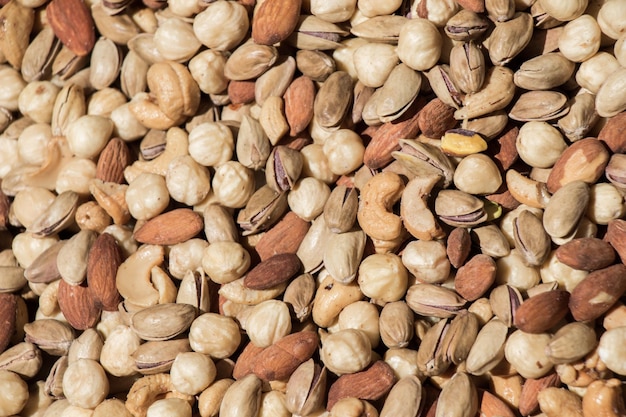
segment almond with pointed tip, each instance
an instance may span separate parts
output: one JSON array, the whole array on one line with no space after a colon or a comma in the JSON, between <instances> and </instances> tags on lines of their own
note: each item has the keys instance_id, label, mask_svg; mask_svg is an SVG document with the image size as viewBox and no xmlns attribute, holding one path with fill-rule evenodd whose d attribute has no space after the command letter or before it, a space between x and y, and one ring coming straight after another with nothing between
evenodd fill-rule
<instances>
[{"instance_id":1,"label":"almond with pointed tip","mask_svg":"<svg viewBox=\"0 0 626 417\"><path fill-rule=\"evenodd\" d=\"M364 400L377 400L386 394L396 382L396 378L393 369L384 361L378 360L368 368L360 372L342 375L330 387L326 409L330 411L336 402L344 398L351 397L355 397Z\"/></svg>"},{"instance_id":2,"label":"almond with pointed tip","mask_svg":"<svg viewBox=\"0 0 626 417\"><path fill-rule=\"evenodd\" d=\"M58 293L58 302L60 310L67 321L74 329L83 330L94 327L99 320L101 311L97 306L92 294L86 285L71 285L62 279L59 284Z\"/></svg>"},{"instance_id":3,"label":"almond with pointed tip","mask_svg":"<svg viewBox=\"0 0 626 417\"><path fill-rule=\"evenodd\" d=\"M116 277L117 271L123 260L121 250L112 234L102 233L95 241L90 249L88 258L87 275L87 279L88 287L97 305L104 310L109 311L116 311L121 298L116 286Z\"/></svg>"},{"instance_id":4,"label":"almond with pointed tip","mask_svg":"<svg viewBox=\"0 0 626 417\"><path fill-rule=\"evenodd\" d=\"M538 294L524 301L516 311L514 318L514 325L519 329L527 333L543 333L556 325L559 321L565 317L568 311L568 304L570 297L569 291L561 290L553 290Z\"/></svg>"},{"instance_id":5,"label":"almond with pointed tip","mask_svg":"<svg viewBox=\"0 0 626 417\"><path fill-rule=\"evenodd\" d=\"M112 138L107 144L99 156L96 169L96 178L101 180L104 182L111 182L120 184L124 182L124 169L129 165L130 159L130 153L127 145L121 138Z\"/></svg>"},{"instance_id":6,"label":"almond with pointed tip","mask_svg":"<svg viewBox=\"0 0 626 417\"><path fill-rule=\"evenodd\" d=\"M265 0L255 11L252 21L252 37L255 43L265 45L272 45L284 40L295 30L300 14L301 0Z\"/></svg>"},{"instance_id":7,"label":"almond with pointed tip","mask_svg":"<svg viewBox=\"0 0 626 417\"><path fill-rule=\"evenodd\" d=\"M134 233L134 237L138 242L157 245L172 245L186 241L194 237L203 230L203 219L199 214L188 208L182 208L169 211L159 215L149 220Z\"/></svg>"},{"instance_id":8,"label":"almond with pointed tip","mask_svg":"<svg viewBox=\"0 0 626 417\"><path fill-rule=\"evenodd\" d=\"M78 56L85 56L89 54L93 48L95 43L95 25L89 9L85 3L81 0L52 0L46 8L46 17L55 34L65 46Z\"/></svg>"}]
</instances>

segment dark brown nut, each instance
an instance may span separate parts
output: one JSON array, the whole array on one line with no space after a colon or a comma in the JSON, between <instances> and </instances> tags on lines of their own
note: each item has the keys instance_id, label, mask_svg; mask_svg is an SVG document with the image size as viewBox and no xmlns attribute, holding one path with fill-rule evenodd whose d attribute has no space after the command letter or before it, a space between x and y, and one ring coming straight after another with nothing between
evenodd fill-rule
<instances>
[{"instance_id":1,"label":"dark brown nut","mask_svg":"<svg viewBox=\"0 0 626 417\"><path fill-rule=\"evenodd\" d=\"M522 390L520 395L518 408L520 413L524 416L535 414L539 409L539 403L537 399L537 394L545 388L552 387L560 387L560 378L556 372L551 372L551 373L540 378L530 378L525 381L522 387Z\"/></svg>"},{"instance_id":2,"label":"dark brown nut","mask_svg":"<svg viewBox=\"0 0 626 417\"><path fill-rule=\"evenodd\" d=\"M246 287L257 290L261 290L270 288L287 281L293 277L301 268L302 264L297 255L288 253L278 254L264 260L248 272L244 278L243 283Z\"/></svg>"},{"instance_id":3,"label":"dark brown nut","mask_svg":"<svg viewBox=\"0 0 626 417\"><path fill-rule=\"evenodd\" d=\"M121 298L116 286L116 277L117 271L123 260L121 250L112 234L102 233L95 241L91 247L88 258L87 273L87 279L88 287L93 296L96 305L106 311L116 311Z\"/></svg>"},{"instance_id":4,"label":"dark brown nut","mask_svg":"<svg viewBox=\"0 0 626 417\"><path fill-rule=\"evenodd\" d=\"M419 113L418 118L418 125L423 135L429 138L440 139L446 131L455 128L458 122L454 117L455 108L446 104L438 98L436 98L427 103Z\"/></svg>"},{"instance_id":5,"label":"dark brown nut","mask_svg":"<svg viewBox=\"0 0 626 417\"><path fill-rule=\"evenodd\" d=\"M300 244L309 230L311 224L302 219L294 213L290 211L261 237L255 248L261 260L267 259L274 255L284 253L296 253Z\"/></svg>"},{"instance_id":6,"label":"dark brown nut","mask_svg":"<svg viewBox=\"0 0 626 417\"><path fill-rule=\"evenodd\" d=\"M626 281L623 276L626 276L626 266L623 264L617 264L612 266L589 273L572 291L569 303L570 310L575 320L580 321L585 321L592 320L599 317L609 309L626 291Z\"/></svg>"},{"instance_id":7,"label":"dark brown nut","mask_svg":"<svg viewBox=\"0 0 626 417\"><path fill-rule=\"evenodd\" d=\"M328 395L327 410L331 410L335 403L343 398L354 397L364 400L377 400L386 394L392 387L396 381L393 370L386 362L379 360L363 371L351 374L342 375L338 380L331 385Z\"/></svg>"},{"instance_id":8,"label":"dark brown nut","mask_svg":"<svg viewBox=\"0 0 626 417\"><path fill-rule=\"evenodd\" d=\"M483 296L495 281L496 275L496 264L492 257L484 254L478 254L473 257L458 270L454 282L456 292L465 299L469 301L473 301Z\"/></svg>"},{"instance_id":9,"label":"dark brown nut","mask_svg":"<svg viewBox=\"0 0 626 417\"><path fill-rule=\"evenodd\" d=\"M457 227L452 230L448 236L446 250L448 258L452 266L459 268L464 264L471 250L471 237L467 228Z\"/></svg>"},{"instance_id":10,"label":"dark brown nut","mask_svg":"<svg viewBox=\"0 0 626 417\"><path fill-rule=\"evenodd\" d=\"M2 293L0 295L0 352L3 352L8 345L15 331L16 322L17 300L14 294L6 293L8 294Z\"/></svg>"},{"instance_id":11,"label":"dark brown nut","mask_svg":"<svg viewBox=\"0 0 626 417\"><path fill-rule=\"evenodd\" d=\"M626 112L622 112L615 116L608 119L607 123L602 128L598 134L598 139L602 141L615 153L622 153L626 152Z\"/></svg>"},{"instance_id":12,"label":"dark brown nut","mask_svg":"<svg viewBox=\"0 0 626 417\"><path fill-rule=\"evenodd\" d=\"M555 253L558 260L570 267L576 269L591 271L607 267L615 261L616 255L615 251L609 243L600 239L592 237L577 238L558 247Z\"/></svg>"},{"instance_id":13,"label":"dark brown nut","mask_svg":"<svg viewBox=\"0 0 626 417\"><path fill-rule=\"evenodd\" d=\"M93 296L86 285L70 285L65 280L61 280L58 289L58 301L61 311L68 322L72 327L78 330L85 330L94 326L98 321L100 317L101 309L97 307Z\"/></svg>"},{"instance_id":14,"label":"dark brown nut","mask_svg":"<svg viewBox=\"0 0 626 417\"><path fill-rule=\"evenodd\" d=\"M124 182L124 169L130 164L130 153L127 145L121 138L113 138L108 143L100 154L96 169L96 177L104 182L114 182L120 184Z\"/></svg>"},{"instance_id":15,"label":"dark brown nut","mask_svg":"<svg viewBox=\"0 0 626 417\"><path fill-rule=\"evenodd\" d=\"M142 226L134 233L134 237L138 242L159 245L172 245L183 242L197 235L203 228L203 220L201 216L190 209L183 208L170 211L157 216L151 219Z\"/></svg>"},{"instance_id":16,"label":"dark brown nut","mask_svg":"<svg viewBox=\"0 0 626 417\"><path fill-rule=\"evenodd\" d=\"M615 249L623 263L626 262L626 221L621 219L616 219L609 222L605 239Z\"/></svg>"},{"instance_id":17,"label":"dark brown nut","mask_svg":"<svg viewBox=\"0 0 626 417\"><path fill-rule=\"evenodd\" d=\"M562 290L545 291L524 301L517 309L514 316L514 325L519 329L527 333L542 333L550 329L568 314L568 302L570 298L569 292Z\"/></svg>"},{"instance_id":18,"label":"dark brown nut","mask_svg":"<svg viewBox=\"0 0 626 417\"><path fill-rule=\"evenodd\" d=\"M554 165L548 177L547 182L548 191L552 194L564 185L573 181L581 180L589 184L593 184L604 174L605 168L609 160L609 153L603 142L593 138L586 138L575 142L568 148L564 151Z\"/></svg>"},{"instance_id":19,"label":"dark brown nut","mask_svg":"<svg viewBox=\"0 0 626 417\"><path fill-rule=\"evenodd\" d=\"M314 354L318 347L319 338L315 332L311 331L300 331L302 332L293 333L284 337L262 351L256 359L253 368L253 372L260 378L267 381L273 381L275 380L286 381L297 368Z\"/></svg>"},{"instance_id":20,"label":"dark brown nut","mask_svg":"<svg viewBox=\"0 0 626 417\"><path fill-rule=\"evenodd\" d=\"M92 50L95 43L95 27L93 19L86 3L80 0L52 0L46 8L46 16L55 34L65 46L78 56L85 56Z\"/></svg>"}]
</instances>

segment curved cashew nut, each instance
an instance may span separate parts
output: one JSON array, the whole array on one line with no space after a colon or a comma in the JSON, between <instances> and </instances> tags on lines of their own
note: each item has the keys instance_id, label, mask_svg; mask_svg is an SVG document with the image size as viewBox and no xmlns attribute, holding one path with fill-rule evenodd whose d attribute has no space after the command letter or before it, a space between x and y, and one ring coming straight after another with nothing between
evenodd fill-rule
<instances>
[{"instance_id":1,"label":"curved cashew nut","mask_svg":"<svg viewBox=\"0 0 626 417\"><path fill-rule=\"evenodd\" d=\"M392 172L386 171L375 175L366 183L361 192L361 199L357 215L358 220L361 227L365 233L373 239L385 241L393 241L403 234L403 226L401 218L392 212L393 205L400 199L405 187L403 181L399 175Z\"/></svg>"},{"instance_id":2,"label":"curved cashew nut","mask_svg":"<svg viewBox=\"0 0 626 417\"><path fill-rule=\"evenodd\" d=\"M127 410L135 417L146 417L148 407L160 397L164 395L168 398L180 398L187 401L191 404L193 400L193 396L186 395L175 391L169 374L162 373L145 376L137 380L132 386L127 396L126 405Z\"/></svg>"},{"instance_id":3,"label":"curved cashew nut","mask_svg":"<svg viewBox=\"0 0 626 417\"><path fill-rule=\"evenodd\" d=\"M434 186L440 181L441 177L437 175L431 175L429 176L415 177L408 182L401 199L401 215L404 225L411 235L421 240L427 240L440 239L445 237L445 233L438 223L427 204L427 200Z\"/></svg>"},{"instance_id":4,"label":"curved cashew nut","mask_svg":"<svg viewBox=\"0 0 626 417\"><path fill-rule=\"evenodd\" d=\"M536 181L526 177L514 169L509 169L506 174L506 182L508 190L515 199L521 203L536 208L545 208L547 205L550 198L550 194L545 183Z\"/></svg>"},{"instance_id":5,"label":"curved cashew nut","mask_svg":"<svg viewBox=\"0 0 626 417\"><path fill-rule=\"evenodd\" d=\"M167 173L168 167L171 161L180 156L188 155L188 135L182 128L175 127L167 130L166 137L166 145L165 149L160 155L153 159L148 161L142 160L137 160L130 166L126 167L124 174L125 178L129 184L138 176L143 172L156 174L165 177Z\"/></svg>"},{"instance_id":6,"label":"curved cashew nut","mask_svg":"<svg viewBox=\"0 0 626 417\"><path fill-rule=\"evenodd\" d=\"M592 382L587 388L582 400L583 416L622 417L626 415L626 409L622 394L621 381L615 378L607 380L600 380Z\"/></svg>"}]
</instances>

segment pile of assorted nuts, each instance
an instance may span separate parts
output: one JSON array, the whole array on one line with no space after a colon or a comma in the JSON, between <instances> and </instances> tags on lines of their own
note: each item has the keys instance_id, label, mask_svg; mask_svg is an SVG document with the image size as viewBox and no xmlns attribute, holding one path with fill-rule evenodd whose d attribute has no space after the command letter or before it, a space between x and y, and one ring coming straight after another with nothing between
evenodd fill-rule
<instances>
[{"instance_id":1,"label":"pile of assorted nuts","mask_svg":"<svg viewBox=\"0 0 626 417\"><path fill-rule=\"evenodd\" d=\"M360 416L403 417L626 416L624 385L626 373L626 0L0 0L0 416L45 417L207 417Z\"/></svg>"}]
</instances>

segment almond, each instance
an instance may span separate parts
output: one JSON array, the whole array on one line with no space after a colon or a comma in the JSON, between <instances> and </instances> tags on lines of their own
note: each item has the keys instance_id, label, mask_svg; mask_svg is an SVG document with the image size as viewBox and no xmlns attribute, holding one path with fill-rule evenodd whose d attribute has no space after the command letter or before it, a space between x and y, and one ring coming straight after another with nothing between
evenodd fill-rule
<instances>
[{"instance_id":1,"label":"almond","mask_svg":"<svg viewBox=\"0 0 626 417\"><path fill-rule=\"evenodd\" d=\"M243 81L231 80L228 85L227 93L230 100L232 104L243 104L251 102L255 99L255 80L245 80Z\"/></svg>"},{"instance_id":2,"label":"almond","mask_svg":"<svg viewBox=\"0 0 626 417\"><path fill-rule=\"evenodd\" d=\"M555 255L560 262L570 267L575 269L591 271L604 268L610 266L615 261L616 255L615 251L609 243L597 238L588 237L574 239L562 245L556 249Z\"/></svg>"},{"instance_id":3,"label":"almond","mask_svg":"<svg viewBox=\"0 0 626 417\"><path fill-rule=\"evenodd\" d=\"M526 300L517 308L514 318L514 325L519 329L527 333L542 333L548 330L557 324L568 312L568 302L570 298L569 292L562 290L553 290L540 293Z\"/></svg>"},{"instance_id":4,"label":"almond","mask_svg":"<svg viewBox=\"0 0 626 417\"><path fill-rule=\"evenodd\" d=\"M580 321L586 321L595 319L599 317L609 309L626 291L626 266L623 264L617 264L609 267L591 272L575 287L571 294L569 305L570 310L575 320Z\"/></svg>"},{"instance_id":5,"label":"almond","mask_svg":"<svg viewBox=\"0 0 626 417\"><path fill-rule=\"evenodd\" d=\"M96 171L96 178L101 180L104 182L111 182L120 184L124 182L124 171L130 162L130 153L127 145L121 138L112 138L107 144L99 156Z\"/></svg>"},{"instance_id":6,"label":"almond","mask_svg":"<svg viewBox=\"0 0 626 417\"><path fill-rule=\"evenodd\" d=\"M505 171L509 169L518 159L519 156L516 145L517 138L519 134L519 127L510 124L500 136L499 136L497 140L492 140L488 142L488 148L487 153L494 156L492 158L500 170Z\"/></svg>"},{"instance_id":7,"label":"almond","mask_svg":"<svg viewBox=\"0 0 626 417\"><path fill-rule=\"evenodd\" d=\"M74 328L78 330L85 330L96 325L100 317L101 310L96 305L96 303L89 289L85 284L73 286L69 284L64 280L60 280L58 291L58 302L60 309L68 323Z\"/></svg>"},{"instance_id":8,"label":"almond","mask_svg":"<svg viewBox=\"0 0 626 417\"><path fill-rule=\"evenodd\" d=\"M85 3L81 0L52 0L46 8L46 17L57 38L69 49L78 56L87 56L91 51L95 43L95 29L94 22L89 9Z\"/></svg>"},{"instance_id":9,"label":"almond","mask_svg":"<svg viewBox=\"0 0 626 417\"><path fill-rule=\"evenodd\" d=\"M549 192L554 193L564 185L577 180L581 180L589 184L593 184L604 174L605 168L609 160L609 153L604 143L594 138L586 138L575 142L564 151L554 165L549 175L546 183Z\"/></svg>"},{"instance_id":10,"label":"almond","mask_svg":"<svg viewBox=\"0 0 626 417\"><path fill-rule=\"evenodd\" d=\"M446 104L437 97L426 104L423 109L419 112L418 119L418 124L423 135L429 138L440 139L446 131L456 127L458 122L454 117L455 109L452 107Z\"/></svg>"},{"instance_id":11,"label":"almond","mask_svg":"<svg viewBox=\"0 0 626 417\"><path fill-rule=\"evenodd\" d=\"M234 379L239 379L249 374L253 373L253 369L257 359L262 352L266 348L258 347L253 342L249 342L240 354L237 359L234 365L232 373Z\"/></svg>"},{"instance_id":12,"label":"almond","mask_svg":"<svg viewBox=\"0 0 626 417\"><path fill-rule=\"evenodd\" d=\"M157 245L172 245L186 241L195 236L203 230L203 220L201 216L190 209L182 208L170 211L159 215L149 220L134 233L134 237L138 242Z\"/></svg>"},{"instance_id":13,"label":"almond","mask_svg":"<svg viewBox=\"0 0 626 417\"><path fill-rule=\"evenodd\" d=\"M297 255L288 253L275 255L263 261L248 272L244 278L243 282L246 287L256 290L261 290L270 288L287 281L300 271L302 264Z\"/></svg>"},{"instance_id":14,"label":"almond","mask_svg":"<svg viewBox=\"0 0 626 417\"><path fill-rule=\"evenodd\" d=\"M88 286L97 306L107 311L116 311L121 298L116 286L116 277L117 271L123 260L121 251L114 237L107 233L102 233L95 241L90 249L88 258L87 277Z\"/></svg>"},{"instance_id":15,"label":"almond","mask_svg":"<svg viewBox=\"0 0 626 417\"><path fill-rule=\"evenodd\" d=\"M302 132L306 129L313 117L313 107L315 96L315 87L313 81L308 77L303 75L293 80L287 89L283 97L285 104L285 114L290 130L290 136L295 136Z\"/></svg>"},{"instance_id":16,"label":"almond","mask_svg":"<svg viewBox=\"0 0 626 417\"><path fill-rule=\"evenodd\" d=\"M310 331L302 331L285 336L272 345L266 348L259 354L254 362L253 369L254 374L260 378L267 381L271 381L275 380L286 381L299 365L311 358L318 347L319 339L316 332Z\"/></svg>"},{"instance_id":17,"label":"almond","mask_svg":"<svg viewBox=\"0 0 626 417\"><path fill-rule=\"evenodd\" d=\"M544 389L550 387L560 387L560 378L556 372L552 372L549 374L537 379L529 378L524 382L520 396L518 408L520 413L524 416L535 414L539 409L539 404L537 398L538 393Z\"/></svg>"},{"instance_id":18,"label":"almond","mask_svg":"<svg viewBox=\"0 0 626 417\"><path fill-rule=\"evenodd\" d=\"M30 36L35 18L35 12L33 8L24 5L18 1L9 1L5 6L0 9L0 21L2 24L0 27L0 48L6 60L15 70L20 70L25 53L29 44Z\"/></svg>"},{"instance_id":19,"label":"almond","mask_svg":"<svg viewBox=\"0 0 626 417\"><path fill-rule=\"evenodd\" d=\"M501 399L487 391L483 390L478 390L478 395L480 415L482 417L515 417L516 415L506 403Z\"/></svg>"},{"instance_id":20,"label":"almond","mask_svg":"<svg viewBox=\"0 0 626 417\"><path fill-rule=\"evenodd\" d=\"M330 411L336 402L344 398L351 397L355 397L364 400L377 400L386 394L396 382L396 378L393 370L385 361L379 360L363 371L351 374L346 374L339 377L330 387L328 395L328 400L326 409Z\"/></svg>"},{"instance_id":21,"label":"almond","mask_svg":"<svg viewBox=\"0 0 626 417\"><path fill-rule=\"evenodd\" d=\"M598 139L604 142L610 148L613 153L626 153L626 112L622 112L613 117L609 118L606 124L603 126L598 135Z\"/></svg>"},{"instance_id":22,"label":"almond","mask_svg":"<svg viewBox=\"0 0 626 417\"><path fill-rule=\"evenodd\" d=\"M463 266L457 272L454 282L456 292L468 301L473 301L483 296L495 281L496 275L496 263L490 256L483 254L478 254L473 257Z\"/></svg>"},{"instance_id":23,"label":"almond","mask_svg":"<svg viewBox=\"0 0 626 417\"><path fill-rule=\"evenodd\" d=\"M310 227L310 223L302 219L293 212L289 212L260 238L255 248L261 260L265 260L274 255L284 253L291 253L295 254Z\"/></svg>"},{"instance_id":24,"label":"almond","mask_svg":"<svg viewBox=\"0 0 626 417\"><path fill-rule=\"evenodd\" d=\"M393 161L392 152L399 149L399 139L404 138L415 138L419 132L419 122L418 124L420 110L425 106L426 102L423 97L418 97L411 106L399 119L385 123L378 127L373 133L370 141L365 150L363 162L371 169L380 169L387 165Z\"/></svg>"},{"instance_id":25,"label":"almond","mask_svg":"<svg viewBox=\"0 0 626 417\"><path fill-rule=\"evenodd\" d=\"M266 0L255 10L252 22L252 37L255 43L265 45L271 45L283 41L293 32L296 27L300 13L301 0Z\"/></svg>"},{"instance_id":26,"label":"almond","mask_svg":"<svg viewBox=\"0 0 626 417\"><path fill-rule=\"evenodd\" d=\"M452 266L459 269L465 262L471 250L471 238L469 232L466 228L457 227L449 233L447 241L446 250L448 258Z\"/></svg>"},{"instance_id":27,"label":"almond","mask_svg":"<svg viewBox=\"0 0 626 417\"><path fill-rule=\"evenodd\" d=\"M476 13L483 13L485 10L485 0L456 0L457 3L463 8L472 11Z\"/></svg>"},{"instance_id":28,"label":"almond","mask_svg":"<svg viewBox=\"0 0 626 417\"><path fill-rule=\"evenodd\" d=\"M613 247L618 254L623 264L626 260L626 220L620 219L613 219L608 224L607 231L604 239Z\"/></svg>"},{"instance_id":29,"label":"almond","mask_svg":"<svg viewBox=\"0 0 626 417\"><path fill-rule=\"evenodd\" d=\"M0 353L4 351L8 345L15 331L16 327L17 295L7 293L0 293Z\"/></svg>"}]
</instances>

